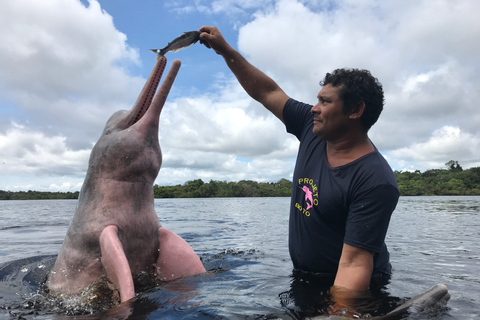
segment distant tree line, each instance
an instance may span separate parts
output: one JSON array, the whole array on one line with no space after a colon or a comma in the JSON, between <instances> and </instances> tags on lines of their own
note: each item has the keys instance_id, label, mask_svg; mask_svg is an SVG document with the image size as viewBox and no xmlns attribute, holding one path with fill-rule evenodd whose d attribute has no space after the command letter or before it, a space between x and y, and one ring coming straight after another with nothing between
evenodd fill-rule
<instances>
[{"instance_id":1,"label":"distant tree line","mask_svg":"<svg viewBox=\"0 0 480 320\"><path fill-rule=\"evenodd\" d=\"M26 191L17 191L19 192L4 191L0 190L0 200L33 200L56 199L78 199L79 192L52 192L30 191L32 190Z\"/></svg>"},{"instance_id":2,"label":"distant tree line","mask_svg":"<svg viewBox=\"0 0 480 320\"><path fill-rule=\"evenodd\" d=\"M242 180L238 182L231 182L210 180L207 184L200 179L186 182L184 185L168 186L154 186L154 198L198 198L221 197L289 197L291 193L292 182L286 179L282 179L277 182L269 183L264 183L247 180Z\"/></svg>"},{"instance_id":3,"label":"distant tree line","mask_svg":"<svg viewBox=\"0 0 480 320\"><path fill-rule=\"evenodd\" d=\"M434 169L428 170L422 173L418 170L411 172L401 172L395 171L395 174L400 192L401 196L440 195L480 195L480 167L476 167L464 170L462 168L457 161L452 160L446 163L447 169Z\"/></svg>"},{"instance_id":4,"label":"distant tree line","mask_svg":"<svg viewBox=\"0 0 480 320\"><path fill-rule=\"evenodd\" d=\"M411 172L406 171L400 172L394 171L397 181L401 196L457 195L480 195L480 166L464 170L457 161L452 160L446 163L447 169L431 169L422 173L418 170ZM222 197L289 197L292 189L292 182L286 179L282 179L276 182L265 183L246 180L242 180L238 182L231 182L210 180L210 182L204 182L201 178L184 183L183 185L165 186L153 185L154 198L199 198ZM79 192L50 192L28 191L13 192L0 190L0 200L59 199L77 199Z\"/></svg>"}]
</instances>

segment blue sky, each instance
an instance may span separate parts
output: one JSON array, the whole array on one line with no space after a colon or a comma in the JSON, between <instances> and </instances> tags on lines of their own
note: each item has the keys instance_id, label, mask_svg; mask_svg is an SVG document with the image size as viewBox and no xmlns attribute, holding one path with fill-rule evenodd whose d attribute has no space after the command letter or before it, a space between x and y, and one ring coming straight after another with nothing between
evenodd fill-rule
<instances>
[{"instance_id":1,"label":"blue sky","mask_svg":"<svg viewBox=\"0 0 480 320\"><path fill-rule=\"evenodd\" d=\"M386 95L385 110L370 132L370 138L385 156L394 170L424 170L444 167L448 160L457 160L465 168L480 166L480 115L478 111L480 76L478 59L480 31L477 14L480 10L479 1L283 0L254 1L250 0L131 1L121 0L80 1L76 0L2 0L0 4L0 85L0 190L29 190L78 191L86 172L89 154L110 115L117 110L131 108L155 62L155 55L148 50L162 47L185 31L197 30L203 25L217 25L226 39L256 66L276 80L289 95L304 102L315 103L320 81L325 73L339 67L368 68L383 84ZM244 179L269 182L291 177L298 144L285 130L282 124L243 92L221 57L198 43L176 53L166 53L170 64L177 57L183 63L160 119L160 139L163 155L162 168L156 182L160 185L182 184L192 179L237 181Z\"/></svg>"},{"instance_id":2,"label":"blue sky","mask_svg":"<svg viewBox=\"0 0 480 320\"><path fill-rule=\"evenodd\" d=\"M232 32L235 23L224 14L216 14L210 11L204 12L198 9L189 9L189 4L195 1L154 1L100 0L99 3L106 12L113 17L113 22L116 28L127 36L128 45L137 49L141 63L141 65L126 66L132 74L140 73L143 77L147 78L151 70L155 55L148 50L162 48L176 37L187 31L197 30L204 25L214 25L227 31L225 35L230 41L237 42L237 32ZM188 76L180 77L176 82L176 86L195 87L201 87L205 83L211 82L213 75L220 71L225 71L224 65L202 46L198 45L190 47L188 51L180 51L175 54L169 54L170 60L177 58L183 62L183 70L188 69ZM242 14L237 17L247 21L248 14ZM88 7L88 1L81 1Z\"/></svg>"}]
</instances>

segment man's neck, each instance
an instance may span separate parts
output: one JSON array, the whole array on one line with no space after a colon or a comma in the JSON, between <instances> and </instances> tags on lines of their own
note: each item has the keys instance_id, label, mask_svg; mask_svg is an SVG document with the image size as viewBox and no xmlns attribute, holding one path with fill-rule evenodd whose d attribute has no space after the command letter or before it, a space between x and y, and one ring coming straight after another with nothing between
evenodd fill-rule
<instances>
[{"instance_id":1,"label":"man's neck","mask_svg":"<svg viewBox=\"0 0 480 320\"><path fill-rule=\"evenodd\" d=\"M331 167L336 167L344 165L354 161L359 158L365 155L374 151L375 149L367 134L362 135L354 138L350 137L343 140L332 142L327 141L326 144L327 159Z\"/></svg>"}]
</instances>

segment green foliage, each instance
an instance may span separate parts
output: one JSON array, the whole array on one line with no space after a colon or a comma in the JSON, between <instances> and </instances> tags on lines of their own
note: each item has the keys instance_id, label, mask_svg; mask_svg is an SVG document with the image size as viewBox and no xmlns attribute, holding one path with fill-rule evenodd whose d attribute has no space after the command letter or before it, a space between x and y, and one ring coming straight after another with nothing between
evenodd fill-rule
<instances>
[{"instance_id":1,"label":"green foliage","mask_svg":"<svg viewBox=\"0 0 480 320\"><path fill-rule=\"evenodd\" d=\"M450 169L448 170L457 171L462 171L463 169L458 162L459 161L451 160L444 164Z\"/></svg>"},{"instance_id":2,"label":"green foliage","mask_svg":"<svg viewBox=\"0 0 480 320\"><path fill-rule=\"evenodd\" d=\"M411 172L404 172L394 171L397 181L401 196L440 195L480 195L480 166L464 170L456 161L452 160L446 163L448 169L431 169L422 173L418 170ZM222 197L290 197L293 182L286 179L271 183L262 183L246 180L235 182L218 181L212 180L206 183L200 179L195 179L182 185L170 186L161 186L155 185L153 189L155 198L199 198ZM80 192L49 192L27 191L13 192L0 190L0 200L59 199L77 199Z\"/></svg>"},{"instance_id":3,"label":"green foliage","mask_svg":"<svg viewBox=\"0 0 480 320\"><path fill-rule=\"evenodd\" d=\"M30 190L26 192L24 191L15 192L5 191L0 190L0 200L32 200L55 199L77 199L80 192L48 192L32 191Z\"/></svg>"},{"instance_id":4,"label":"green foliage","mask_svg":"<svg viewBox=\"0 0 480 320\"><path fill-rule=\"evenodd\" d=\"M434 169L428 170L422 173L418 170L414 172L401 172L395 171L395 174L400 192L401 196L436 195L480 195L480 167L476 167L464 170L456 161L452 160L446 163L448 169Z\"/></svg>"},{"instance_id":5,"label":"green foliage","mask_svg":"<svg viewBox=\"0 0 480 320\"><path fill-rule=\"evenodd\" d=\"M291 192L292 182L286 179L282 179L277 182L271 183L261 183L253 181L242 180L238 182L231 182L210 180L207 184L200 179L189 181L183 185L169 186L154 186L154 198L198 198L221 197L289 197Z\"/></svg>"}]
</instances>

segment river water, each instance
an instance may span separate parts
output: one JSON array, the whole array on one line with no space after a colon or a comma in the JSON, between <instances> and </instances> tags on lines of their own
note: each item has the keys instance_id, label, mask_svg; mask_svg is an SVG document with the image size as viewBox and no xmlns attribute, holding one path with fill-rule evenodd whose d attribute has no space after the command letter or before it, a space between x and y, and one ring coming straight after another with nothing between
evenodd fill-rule
<instances>
[{"instance_id":1,"label":"river water","mask_svg":"<svg viewBox=\"0 0 480 320\"><path fill-rule=\"evenodd\" d=\"M76 206L77 200L0 201L0 319L100 319L107 318L154 319L297 319L311 314L312 306L299 303L300 299L294 289L301 283L302 295L312 300L329 298L325 290L316 280L292 275L292 267L287 248L289 198L216 198L212 199L155 199L155 206L161 223L184 238L200 256L207 270L207 274L177 280L138 294L135 302L128 306L90 315L66 316L72 313L88 313L88 310L70 311L47 302L40 287L57 254ZM446 307L438 310L412 310L403 319L478 319L480 315L480 250L478 244L480 237L480 197L401 197L391 221L387 241L394 270L392 278L376 299L381 310L372 310L371 314L381 313L410 297L422 292L438 283L444 283L449 288L451 298Z\"/></svg>"}]
</instances>

